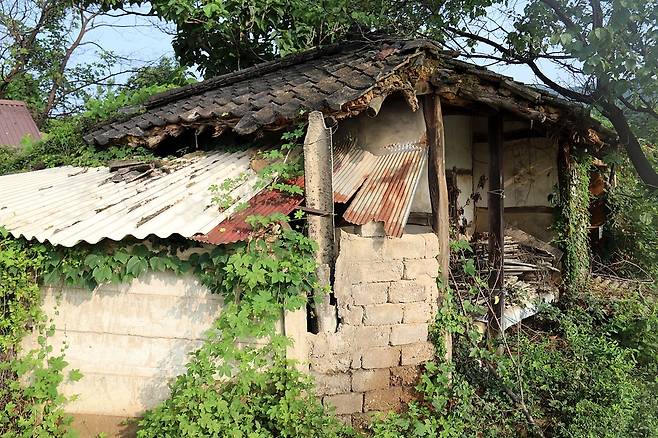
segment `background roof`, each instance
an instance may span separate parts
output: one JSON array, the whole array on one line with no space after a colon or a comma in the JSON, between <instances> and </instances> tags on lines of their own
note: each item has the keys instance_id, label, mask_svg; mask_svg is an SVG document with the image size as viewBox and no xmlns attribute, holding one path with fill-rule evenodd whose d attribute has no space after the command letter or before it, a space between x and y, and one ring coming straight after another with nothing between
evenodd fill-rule
<instances>
[{"instance_id":1,"label":"background roof","mask_svg":"<svg viewBox=\"0 0 658 438\"><path fill-rule=\"evenodd\" d=\"M10 146L14 148L20 148L22 138L27 135L31 136L35 139L39 139L41 136L38 128L27 108L25 103L21 101L7 100L0 99L0 146Z\"/></svg>"}]
</instances>

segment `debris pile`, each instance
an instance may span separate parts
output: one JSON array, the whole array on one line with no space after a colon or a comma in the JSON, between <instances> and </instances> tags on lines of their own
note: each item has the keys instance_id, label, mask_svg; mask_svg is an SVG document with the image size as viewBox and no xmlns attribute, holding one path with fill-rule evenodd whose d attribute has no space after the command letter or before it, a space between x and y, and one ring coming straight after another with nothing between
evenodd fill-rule
<instances>
[{"instance_id":1,"label":"debris pile","mask_svg":"<svg viewBox=\"0 0 658 438\"><path fill-rule=\"evenodd\" d=\"M507 304L521 304L533 298L550 292L556 296L560 280L560 263L563 253L558 249L521 230L509 227L505 231L504 248L504 280ZM489 262L488 233L479 233L473 237L471 242L478 271L481 278L486 280L492 271ZM479 304L484 304L487 298L484 294L480 293L475 299ZM464 278L456 278L457 284L469 281ZM461 272L461 269L453 269L452 272Z\"/></svg>"}]
</instances>

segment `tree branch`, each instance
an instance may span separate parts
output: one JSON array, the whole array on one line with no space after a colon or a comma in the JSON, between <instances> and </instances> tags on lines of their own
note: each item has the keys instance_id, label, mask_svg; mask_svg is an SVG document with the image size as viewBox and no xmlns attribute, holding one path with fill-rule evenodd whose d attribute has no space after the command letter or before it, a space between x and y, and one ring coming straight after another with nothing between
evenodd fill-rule
<instances>
[{"instance_id":1,"label":"tree branch","mask_svg":"<svg viewBox=\"0 0 658 438\"><path fill-rule=\"evenodd\" d=\"M577 92L562 86L557 83L544 74L536 63L535 60L515 53L502 45L487 38L479 35L464 31L451 27L445 29L462 37L471 39L489 45L509 58L522 62L529 66L533 72L538 77L547 85L564 96L571 99L585 103L594 103L594 96Z\"/></svg>"}]
</instances>

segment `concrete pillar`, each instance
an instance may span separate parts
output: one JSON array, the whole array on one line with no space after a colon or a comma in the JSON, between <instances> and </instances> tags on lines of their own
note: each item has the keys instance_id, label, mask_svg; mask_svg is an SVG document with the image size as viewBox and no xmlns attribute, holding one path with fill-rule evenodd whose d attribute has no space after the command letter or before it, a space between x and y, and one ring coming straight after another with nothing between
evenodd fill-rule
<instances>
[{"instance_id":1,"label":"concrete pillar","mask_svg":"<svg viewBox=\"0 0 658 438\"><path fill-rule=\"evenodd\" d=\"M308 214L308 236L318 243L319 248L316 254L316 260L318 264L317 276L322 284L330 284L331 276L331 268L334 257L334 252L333 177L332 141L331 130L326 127L322 113L318 111L309 113L307 132L304 145L305 198L307 207L326 213L322 215L314 214ZM320 332L335 332L337 328L337 316L335 306L330 304L330 295L323 294L315 308Z\"/></svg>"}]
</instances>

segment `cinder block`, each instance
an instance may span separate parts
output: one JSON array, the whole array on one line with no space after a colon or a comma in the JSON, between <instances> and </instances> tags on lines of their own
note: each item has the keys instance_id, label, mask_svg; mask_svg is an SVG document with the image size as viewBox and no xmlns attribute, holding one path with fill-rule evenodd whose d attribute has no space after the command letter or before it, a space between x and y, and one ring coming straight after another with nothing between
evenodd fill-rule
<instances>
[{"instance_id":1,"label":"cinder block","mask_svg":"<svg viewBox=\"0 0 658 438\"><path fill-rule=\"evenodd\" d=\"M352 284L363 283L370 283L396 281L402 278L404 267L403 262L399 260L379 261L364 261L352 264L348 273L350 279Z\"/></svg>"},{"instance_id":2,"label":"cinder block","mask_svg":"<svg viewBox=\"0 0 658 438\"><path fill-rule=\"evenodd\" d=\"M399 238L387 238L385 241L382 254L384 259L423 259L426 255L426 242L422 235L406 234Z\"/></svg>"},{"instance_id":3,"label":"cinder block","mask_svg":"<svg viewBox=\"0 0 658 438\"><path fill-rule=\"evenodd\" d=\"M412 280L425 275L436 278L438 276L439 264L437 260L433 258L428 259L410 260L404 260L404 277L402 278Z\"/></svg>"},{"instance_id":4,"label":"cinder block","mask_svg":"<svg viewBox=\"0 0 658 438\"><path fill-rule=\"evenodd\" d=\"M341 231L340 233L339 255L344 258L351 260L371 260L375 259L380 260L384 258L383 251L386 238L384 237L364 237L355 234L351 234Z\"/></svg>"},{"instance_id":5,"label":"cinder block","mask_svg":"<svg viewBox=\"0 0 658 438\"><path fill-rule=\"evenodd\" d=\"M332 355L320 356L311 356L310 361L310 365L311 371L320 374L334 374L347 372L351 367L352 361L350 355L340 354L330 354Z\"/></svg>"},{"instance_id":6,"label":"cinder block","mask_svg":"<svg viewBox=\"0 0 658 438\"><path fill-rule=\"evenodd\" d=\"M392 328L390 341L392 345L400 345L417 343L426 341L428 336L428 325L424 322L419 324L405 324L393 326Z\"/></svg>"},{"instance_id":7,"label":"cinder block","mask_svg":"<svg viewBox=\"0 0 658 438\"><path fill-rule=\"evenodd\" d=\"M389 289L389 302L395 303L419 302L428 300L429 296L429 292L428 285L424 282L417 281L401 280L390 284Z\"/></svg>"},{"instance_id":8,"label":"cinder block","mask_svg":"<svg viewBox=\"0 0 658 438\"><path fill-rule=\"evenodd\" d=\"M382 369L360 370L355 370L352 375L352 391L358 392L362 392L388 388L390 379L390 371L384 368Z\"/></svg>"},{"instance_id":9,"label":"cinder block","mask_svg":"<svg viewBox=\"0 0 658 438\"><path fill-rule=\"evenodd\" d=\"M339 394L327 396L323 398L323 404L326 406L334 406L336 415L350 414L359 412L363 412L363 393L346 393L344 394Z\"/></svg>"},{"instance_id":10,"label":"cinder block","mask_svg":"<svg viewBox=\"0 0 658 438\"><path fill-rule=\"evenodd\" d=\"M425 240L425 250L426 258L436 258L440 254L439 243L438 237L433 233L424 233L423 236Z\"/></svg>"},{"instance_id":11,"label":"cinder block","mask_svg":"<svg viewBox=\"0 0 658 438\"><path fill-rule=\"evenodd\" d=\"M352 370L360 369L362 365L362 352L360 351L353 351L351 355L351 361L350 366Z\"/></svg>"},{"instance_id":12,"label":"cinder block","mask_svg":"<svg viewBox=\"0 0 658 438\"><path fill-rule=\"evenodd\" d=\"M403 317L403 305L387 303L385 304L380 304L364 306L364 325L384 325L397 324L401 322Z\"/></svg>"},{"instance_id":13,"label":"cinder block","mask_svg":"<svg viewBox=\"0 0 658 438\"><path fill-rule=\"evenodd\" d=\"M403 323L407 324L410 323L415 323L428 322L433 319L432 308L429 303L425 302L415 302L413 303L407 303L404 308L403 319Z\"/></svg>"},{"instance_id":14,"label":"cinder block","mask_svg":"<svg viewBox=\"0 0 658 438\"><path fill-rule=\"evenodd\" d=\"M364 400L364 411L380 411L384 412L391 411L398 411L401 406L401 388L390 388L388 389L376 390L365 393Z\"/></svg>"},{"instance_id":15,"label":"cinder block","mask_svg":"<svg viewBox=\"0 0 658 438\"><path fill-rule=\"evenodd\" d=\"M342 323L355 326L363 324L363 318L364 310L362 306L349 305L345 306L340 306L338 310L338 315Z\"/></svg>"},{"instance_id":16,"label":"cinder block","mask_svg":"<svg viewBox=\"0 0 658 438\"><path fill-rule=\"evenodd\" d=\"M421 343L405 345L401 347L402 356L401 357L401 365L414 365L423 363L433 359L435 351L433 344L430 342L423 342Z\"/></svg>"},{"instance_id":17,"label":"cinder block","mask_svg":"<svg viewBox=\"0 0 658 438\"><path fill-rule=\"evenodd\" d=\"M357 225L355 228L355 232L359 235L365 237L378 237L385 236L384 226L383 222L375 222L371 221L363 225Z\"/></svg>"},{"instance_id":18,"label":"cinder block","mask_svg":"<svg viewBox=\"0 0 658 438\"><path fill-rule=\"evenodd\" d=\"M351 392L351 375L346 373L332 374L323 374L315 372L312 374L315 379L315 385L317 395L331 395Z\"/></svg>"},{"instance_id":19,"label":"cinder block","mask_svg":"<svg viewBox=\"0 0 658 438\"><path fill-rule=\"evenodd\" d=\"M385 346L389 345L391 326L361 326L363 327L358 327L355 333L355 346L363 348L378 346Z\"/></svg>"},{"instance_id":20,"label":"cinder block","mask_svg":"<svg viewBox=\"0 0 658 438\"><path fill-rule=\"evenodd\" d=\"M420 366L416 365L408 365L404 366L396 367L390 369L390 386L413 386L417 384L420 378L421 373Z\"/></svg>"},{"instance_id":21,"label":"cinder block","mask_svg":"<svg viewBox=\"0 0 658 438\"><path fill-rule=\"evenodd\" d=\"M389 288L390 283L364 283L353 285L352 287L353 303L359 305L365 305L386 303L388 298Z\"/></svg>"},{"instance_id":22,"label":"cinder block","mask_svg":"<svg viewBox=\"0 0 658 438\"><path fill-rule=\"evenodd\" d=\"M367 369L388 368L400 365L400 347L393 347L388 346L384 347L373 347L363 352L362 357L362 368Z\"/></svg>"}]
</instances>

